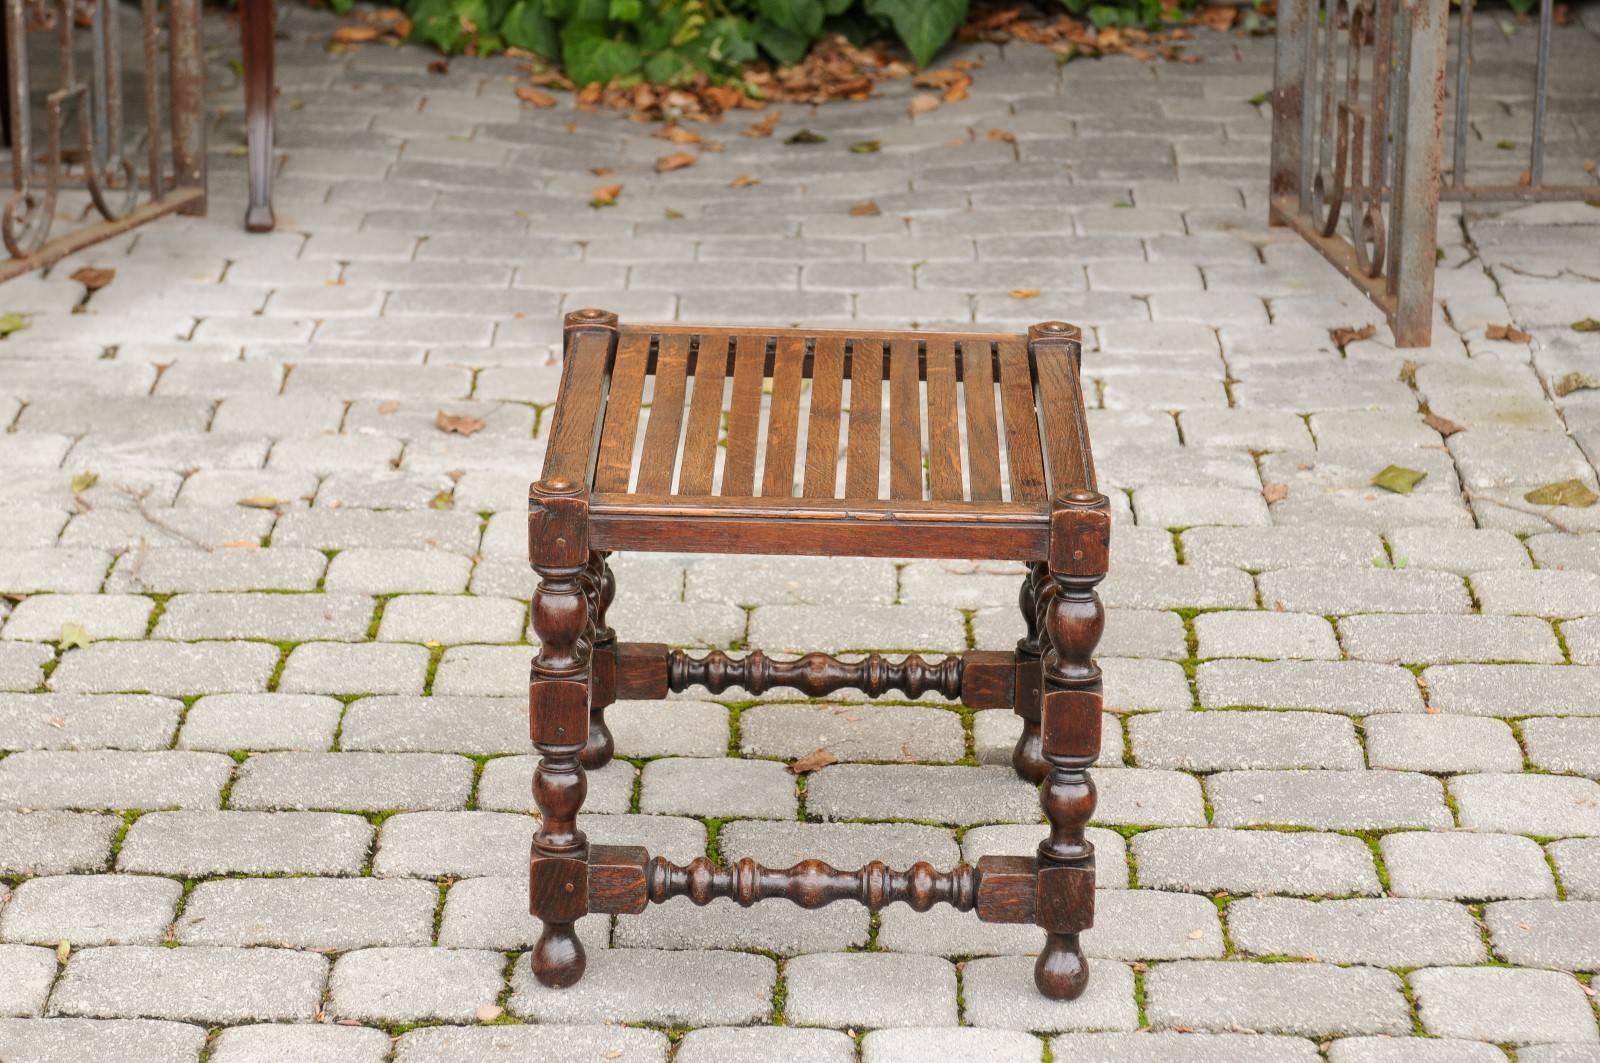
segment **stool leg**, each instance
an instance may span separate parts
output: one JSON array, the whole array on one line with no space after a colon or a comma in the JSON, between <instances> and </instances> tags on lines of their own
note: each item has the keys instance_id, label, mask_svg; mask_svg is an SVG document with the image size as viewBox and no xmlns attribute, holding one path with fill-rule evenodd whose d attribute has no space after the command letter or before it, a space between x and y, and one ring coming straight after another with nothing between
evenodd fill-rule
<instances>
[{"instance_id":1,"label":"stool leg","mask_svg":"<svg viewBox=\"0 0 1600 1063\"><path fill-rule=\"evenodd\" d=\"M615 668L616 632L607 625L607 612L615 596L616 585L614 576L607 562L609 552L591 551L584 579L594 633L593 652L594 683L590 711L588 740L579 758L584 769L595 770L609 764L614 754L614 739L605 721L604 709L615 700Z\"/></svg>"},{"instance_id":2,"label":"stool leg","mask_svg":"<svg viewBox=\"0 0 1600 1063\"><path fill-rule=\"evenodd\" d=\"M1089 972L1079 941L1079 932L1093 924L1094 852L1084 833L1096 805L1096 791L1088 770L1099 754L1102 698L1101 674L1092 657L1104 627L1104 612L1095 589L1105 573L1109 515L1105 497L1084 491L1054 500L1050 572L1052 588L1042 617L1049 645L1042 662L1042 754L1051 771L1041 787L1041 806L1050 824L1050 835L1039 845L1039 916L1048 936L1035 968L1036 986L1052 999L1073 999L1085 990Z\"/></svg>"},{"instance_id":3,"label":"stool leg","mask_svg":"<svg viewBox=\"0 0 1600 1063\"><path fill-rule=\"evenodd\" d=\"M1030 563L1019 592L1019 605L1027 633L1017 644L1013 711L1023 719L1023 728L1012 753L1012 764L1019 777L1034 783L1041 783L1051 769L1041 752L1040 723L1041 690L1039 669L1045 641L1041 631L1042 589L1051 586L1046 563Z\"/></svg>"},{"instance_id":4,"label":"stool leg","mask_svg":"<svg viewBox=\"0 0 1600 1063\"><path fill-rule=\"evenodd\" d=\"M586 546L587 500L571 484L560 480L536 483L530 502L530 560L540 579L532 601L532 625L540 645L530 674L530 734L541 757L533 778L533 797L542 815L530 855L530 912L544 923L531 957L533 972L541 983L554 987L571 986L582 976L587 961L574 924L588 909L588 842L576 821L588 788L580 756L588 740L593 628L584 582L590 556Z\"/></svg>"},{"instance_id":5,"label":"stool leg","mask_svg":"<svg viewBox=\"0 0 1600 1063\"><path fill-rule=\"evenodd\" d=\"M271 232L275 223L271 200L274 159L275 61L276 0L240 0L239 9L242 42L247 131L247 165L249 173L249 200L245 221L247 232Z\"/></svg>"}]
</instances>

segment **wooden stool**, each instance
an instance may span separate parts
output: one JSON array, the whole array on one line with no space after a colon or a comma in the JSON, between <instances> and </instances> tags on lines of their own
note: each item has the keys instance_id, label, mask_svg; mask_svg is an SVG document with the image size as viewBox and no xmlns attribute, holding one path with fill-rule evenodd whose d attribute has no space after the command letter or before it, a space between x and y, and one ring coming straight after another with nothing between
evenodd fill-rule
<instances>
[{"instance_id":1,"label":"wooden stool","mask_svg":"<svg viewBox=\"0 0 1600 1063\"><path fill-rule=\"evenodd\" d=\"M942 901L991 923L1036 923L1049 933L1034 972L1039 991L1054 999L1076 998L1088 982L1078 934L1092 924L1095 856L1083 832L1096 804L1088 769L1100 750L1101 673L1091 658L1104 626L1096 586L1108 571L1109 502L1096 489L1080 382L1080 331L1048 321L1019 335L629 326L603 310L580 310L565 318L563 371L542 478L530 490L529 550L538 579L531 621L540 644L530 679L530 731L541 757L532 790L543 819L532 843L529 910L545 924L532 956L534 975L547 986L570 986L584 973L585 957L573 923L587 913L639 914L650 903L686 895L699 905L727 896L744 906L780 896L808 909L852 898L874 911L900 900L920 911ZM1050 833L1033 856L989 856L941 873L925 862L897 872L876 861L848 872L811 859L781 870L746 859L721 867L702 857L680 867L639 847L591 844L575 823L586 793L585 769L607 764L614 752L603 709L617 699L660 699L698 684L715 694L736 685L755 695L780 685L817 698L843 689L916 698L932 690L978 709L1010 707L1025 721L1012 761L1019 776L1038 783ZM607 619L616 585L605 559L615 550L1015 560L1029 563L1019 596L1027 633L1014 652L973 651L931 662L914 655L892 662L874 653L851 664L821 653L777 661L757 651L738 659L716 650L699 657L663 645L619 642ZM810 380L801 493L795 493L804 380ZM885 384L889 424L887 492L879 484ZM634 456L647 378L653 378L638 461ZM843 497L837 497L841 434L846 442ZM763 393L771 393L762 449Z\"/></svg>"}]
</instances>

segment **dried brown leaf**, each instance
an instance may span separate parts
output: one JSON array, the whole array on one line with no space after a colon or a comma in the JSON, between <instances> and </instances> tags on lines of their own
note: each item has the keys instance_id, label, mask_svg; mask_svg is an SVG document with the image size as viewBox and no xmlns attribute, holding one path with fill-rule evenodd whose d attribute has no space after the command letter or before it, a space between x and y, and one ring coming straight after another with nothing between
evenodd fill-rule
<instances>
[{"instance_id":1,"label":"dried brown leaf","mask_svg":"<svg viewBox=\"0 0 1600 1063\"><path fill-rule=\"evenodd\" d=\"M337 27L331 35L331 41L336 44L352 44L363 43L375 40L384 34L384 30L378 26L349 24Z\"/></svg>"},{"instance_id":2,"label":"dried brown leaf","mask_svg":"<svg viewBox=\"0 0 1600 1063\"><path fill-rule=\"evenodd\" d=\"M1587 508L1600 500L1599 496L1582 481L1576 478L1544 485L1527 492L1524 496L1525 500L1536 505L1563 506L1575 508Z\"/></svg>"},{"instance_id":3,"label":"dried brown leaf","mask_svg":"<svg viewBox=\"0 0 1600 1063\"><path fill-rule=\"evenodd\" d=\"M683 169L695 165L698 160L698 156L687 152L678 152L657 158L654 169L659 173L665 173Z\"/></svg>"},{"instance_id":4,"label":"dried brown leaf","mask_svg":"<svg viewBox=\"0 0 1600 1063\"><path fill-rule=\"evenodd\" d=\"M1485 332L1486 338L1490 340L1505 341L1517 343L1527 343L1531 341L1531 335L1509 324L1487 324Z\"/></svg>"},{"instance_id":5,"label":"dried brown leaf","mask_svg":"<svg viewBox=\"0 0 1600 1063\"><path fill-rule=\"evenodd\" d=\"M948 86L943 95L943 103L954 103L967 99L973 80L970 75L963 75Z\"/></svg>"},{"instance_id":6,"label":"dried brown leaf","mask_svg":"<svg viewBox=\"0 0 1600 1063\"><path fill-rule=\"evenodd\" d=\"M848 212L851 217L872 217L881 216L882 212L878 204L872 200L866 200L851 205Z\"/></svg>"},{"instance_id":7,"label":"dried brown leaf","mask_svg":"<svg viewBox=\"0 0 1600 1063\"><path fill-rule=\"evenodd\" d=\"M1425 423L1446 438L1464 430L1464 426L1449 419L1430 412L1422 417Z\"/></svg>"},{"instance_id":8,"label":"dried brown leaf","mask_svg":"<svg viewBox=\"0 0 1600 1063\"><path fill-rule=\"evenodd\" d=\"M1014 299L1023 300L1035 298L1041 296L1041 290L1037 288L1018 288L1009 292L1010 297Z\"/></svg>"},{"instance_id":9,"label":"dried brown leaf","mask_svg":"<svg viewBox=\"0 0 1600 1063\"><path fill-rule=\"evenodd\" d=\"M781 117L781 111L774 110L761 119L742 129L742 136L754 138L763 138L770 137Z\"/></svg>"},{"instance_id":10,"label":"dried brown leaf","mask_svg":"<svg viewBox=\"0 0 1600 1063\"><path fill-rule=\"evenodd\" d=\"M657 138L665 140L678 144L700 144L704 138L699 134L674 123L664 126L653 135Z\"/></svg>"},{"instance_id":11,"label":"dried brown leaf","mask_svg":"<svg viewBox=\"0 0 1600 1063\"><path fill-rule=\"evenodd\" d=\"M940 97L931 93L920 93L913 96L908 107L909 113L914 116L931 112L939 108L942 102Z\"/></svg>"},{"instance_id":12,"label":"dried brown leaf","mask_svg":"<svg viewBox=\"0 0 1600 1063\"><path fill-rule=\"evenodd\" d=\"M590 206L596 208L600 208L614 206L618 197L624 189L621 183L592 188Z\"/></svg>"},{"instance_id":13,"label":"dried brown leaf","mask_svg":"<svg viewBox=\"0 0 1600 1063\"><path fill-rule=\"evenodd\" d=\"M987 131L987 139L991 141L1010 143L1014 144L1017 138L1013 132L1007 130L995 128L992 128Z\"/></svg>"},{"instance_id":14,"label":"dried brown leaf","mask_svg":"<svg viewBox=\"0 0 1600 1063\"><path fill-rule=\"evenodd\" d=\"M818 749L790 763L788 771L796 775L806 774L838 762L838 758L826 749Z\"/></svg>"},{"instance_id":15,"label":"dried brown leaf","mask_svg":"<svg viewBox=\"0 0 1600 1063\"><path fill-rule=\"evenodd\" d=\"M1289 490L1286 484L1279 482L1266 482L1263 486L1263 496L1268 505L1276 503L1287 497Z\"/></svg>"},{"instance_id":16,"label":"dried brown leaf","mask_svg":"<svg viewBox=\"0 0 1600 1063\"><path fill-rule=\"evenodd\" d=\"M470 437L483 429L487 425L484 419L467 415L453 415L442 409L437 411L435 423L441 432L457 434Z\"/></svg>"},{"instance_id":17,"label":"dried brown leaf","mask_svg":"<svg viewBox=\"0 0 1600 1063\"><path fill-rule=\"evenodd\" d=\"M1575 371L1565 374L1553 383L1553 390L1556 396L1562 397L1580 390L1591 390L1600 389L1600 375Z\"/></svg>"},{"instance_id":18,"label":"dried brown leaf","mask_svg":"<svg viewBox=\"0 0 1600 1063\"><path fill-rule=\"evenodd\" d=\"M1339 327L1328 330L1330 337L1341 350L1350 343L1371 338L1376 334L1376 326L1368 325L1359 328L1351 327Z\"/></svg>"},{"instance_id":19,"label":"dried brown leaf","mask_svg":"<svg viewBox=\"0 0 1600 1063\"><path fill-rule=\"evenodd\" d=\"M555 107L558 101L553 95L528 86L517 86L514 91L516 97L524 103L540 108L546 109Z\"/></svg>"},{"instance_id":20,"label":"dried brown leaf","mask_svg":"<svg viewBox=\"0 0 1600 1063\"><path fill-rule=\"evenodd\" d=\"M730 182L730 187L735 188L741 188L753 186L760 183L760 179L752 175L745 174L737 176Z\"/></svg>"},{"instance_id":21,"label":"dried brown leaf","mask_svg":"<svg viewBox=\"0 0 1600 1063\"><path fill-rule=\"evenodd\" d=\"M91 292L99 290L110 284L115 277L116 271L112 269L89 267L85 266L79 269L71 275L71 279L75 280L84 285L87 290Z\"/></svg>"}]
</instances>

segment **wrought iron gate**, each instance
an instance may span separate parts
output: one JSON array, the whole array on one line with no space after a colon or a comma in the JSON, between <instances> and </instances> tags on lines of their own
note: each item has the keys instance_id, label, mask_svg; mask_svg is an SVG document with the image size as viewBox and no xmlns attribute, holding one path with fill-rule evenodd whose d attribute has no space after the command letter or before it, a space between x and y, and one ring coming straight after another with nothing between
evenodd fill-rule
<instances>
[{"instance_id":1,"label":"wrought iron gate","mask_svg":"<svg viewBox=\"0 0 1600 1063\"><path fill-rule=\"evenodd\" d=\"M1554 0L1541 0L1529 162L1520 182L1473 185L1467 179L1473 0L1461 0L1454 99L1454 140L1449 184L1441 182L1450 0L1282 0L1279 5L1273 110L1270 219L1300 233L1386 313L1399 347L1427 346L1431 339L1439 198L1471 200L1582 199L1600 195L1600 185L1545 185L1543 155Z\"/></svg>"},{"instance_id":2,"label":"wrought iron gate","mask_svg":"<svg viewBox=\"0 0 1600 1063\"><path fill-rule=\"evenodd\" d=\"M4 0L4 78L8 102L1 125L11 192L0 212L0 238L10 258L0 260L0 281L37 267L168 213L205 213L205 157L200 0L164 0L140 0L138 18L142 50L133 56L136 72L125 72L121 22L133 13L115 0ZM135 115L125 103L130 81L139 100Z\"/></svg>"}]
</instances>

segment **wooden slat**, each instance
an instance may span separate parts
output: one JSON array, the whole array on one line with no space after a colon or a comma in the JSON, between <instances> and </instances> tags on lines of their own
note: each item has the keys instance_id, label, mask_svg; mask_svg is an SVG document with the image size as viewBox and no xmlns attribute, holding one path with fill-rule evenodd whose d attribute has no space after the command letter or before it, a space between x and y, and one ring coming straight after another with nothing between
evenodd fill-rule
<instances>
[{"instance_id":1,"label":"wooden slat","mask_svg":"<svg viewBox=\"0 0 1600 1063\"><path fill-rule=\"evenodd\" d=\"M900 338L891 342L891 496L896 499L919 499L923 497L923 481L921 439L921 400L918 376L918 345L914 338Z\"/></svg>"},{"instance_id":2,"label":"wooden slat","mask_svg":"<svg viewBox=\"0 0 1600 1063\"><path fill-rule=\"evenodd\" d=\"M548 440L543 475L545 479L561 478L587 486L591 469L610 353L610 335L599 331L582 331L577 334L564 358L559 395Z\"/></svg>"},{"instance_id":3,"label":"wooden slat","mask_svg":"<svg viewBox=\"0 0 1600 1063\"><path fill-rule=\"evenodd\" d=\"M806 498L833 498L836 489L843 371L843 340L835 336L817 340L813 354L813 370L810 412L807 430L807 451L803 493Z\"/></svg>"},{"instance_id":4,"label":"wooden slat","mask_svg":"<svg viewBox=\"0 0 1600 1063\"><path fill-rule=\"evenodd\" d=\"M882 400L882 369L881 346L875 341L857 341L852 343L850 404L845 497L855 499L878 497Z\"/></svg>"},{"instance_id":5,"label":"wooden slat","mask_svg":"<svg viewBox=\"0 0 1600 1063\"><path fill-rule=\"evenodd\" d=\"M1095 477L1087 433L1081 383L1075 362L1067 347L1041 344L1036 347L1036 362L1041 410L1050 469L1049 481L1053 492L1068 488L1095 489Z\"/></svg>"},{"instance_id":6,"label":"wooden slat","mask_svg":"<svg viewBox=\"0 0 1600 1063\"><path fill-rule=\"evenodd\" d=\"M963 341L962 346L962 372L967 424L967 461L971 485L971 498L976 501L999 501L1002 497L999 460L999 446L993 382L993 359L990 342L984 341Z\"/></svg>"},{"instance_id":7,"label":"wooden slat","mask_svg":"<svg viewBox=\"0 0 1600 1063\"><path fill-rule=\"evenodd\" d=\"M727 451L723 475L721 495L731 497L745 497L754 495L755 462L759 431L761 392L764 370L766 340L764 334L740 333L737 340Z\"/></svg>"},{"instance_id":8,"label":"wooden slat","mask_svg":"<svg viewBox=\"0 0 1600 1063\"><path fill-rule=\"evenodd\" d=\"M772 395L761 492L764 497L792 498L797 447L799 404L803 365L805 358L805 341L798 337L784 337L777 342L773 375Z\"/></svg>"},{"instance_id":9,"label":"wooden slat","mask_svg":"<svg viewBox=\"0 0 1600 1063\"><path fill-rule=\"evenodd\" d=\"M1015 338L999 342L1000 375L1012 500L1043 500L1046 496L1042 454L1026 344L1020 339Z\"/></svg>"},{"instance_id":10,"label":"wooden slat","mask_svg":"<svg viewBox=\"0 0 1600 1063\"><path fill-rule=\"evenodd\" d=\"M613 368L595 473L594 486L597 491L624 491L628 489L636 440L638 416L648 361L651 337L647 334L630 332L619 341Z\"/></svg>"},{"instance_id":11,"label":"wooden slat","mask_svg":"<svg viewBox=\"0 0 1600 1063\"><path fill-rule=\"evenodd\" d=\"M694 389L683 446L683 457L679 476L678 495L709 495L712 487L721 429L721 416L728 362L730 339L727 333L708 333L701 336L696 364Z\"/></svg>"},{"instance_id":12,"label":"wooden slat","mask_svg":"<svg viewBox=\"0 0 1600 1063\"><path fill-rule=\"evenodd\" d=\"M932 497L941 500L958 500L963 497L954 341L947 337L936 336L926 342L926 367L928 418L928 442L927 457Z\"/></svg>"},{"instance_id":13,"label":"wooden slat","mask_svg":"<svg viewBox=\"0 0 1600 1063\"><path fill-rule=\"evenodd\" d=\"M637 491L643 494L659 494L670 492L676 466L680 430L683 416L689 337L676 335L661 338L658 345L650 414L640 455Z\"/></svg>"}]
</instances>

